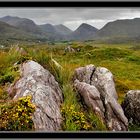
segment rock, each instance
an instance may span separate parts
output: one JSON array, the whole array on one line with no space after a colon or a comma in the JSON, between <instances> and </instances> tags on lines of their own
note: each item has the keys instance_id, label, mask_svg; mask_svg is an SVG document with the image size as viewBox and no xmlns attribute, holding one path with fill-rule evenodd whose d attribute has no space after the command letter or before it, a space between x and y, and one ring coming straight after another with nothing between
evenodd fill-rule
<instances>
[{"instance_id":1,"label":"rock","mask_svg":"<svg viewBox=\"0 0 140 140\"><path fill-rule=\"evenodd\" d=\"M13 99L16 99L23 96L32 95L32 101L36 106L36 110L33 115L33 120L36 132L37 131L56 131L61 130L62 117L60 111L60 106L63 101L62 91L61 90L53 75L47 70L37 63L33 61L26 61L28 62L22 64L20 68L21 76L21 77L9 90L9 94L15 93L15 95Z\"/></svg>"},{"instance_id":2,"label":"rock","mask_svg":"<svg viewBox=\"0 0 140 140\"><path fill-rule=\"evenodd\" d=\"M97 68L93 65L91 64L84 67L81 67L76 69L74 75L74 86L77 92L81 95L85 102L88 107L92 108L92 109L94 113L99 115L106 124L109 130L116 131L124 131L128 129L128 121L124 114L123 110L121 106L118 102L117 100L118 98L112 73L107 69L103 67L97 67Z\"/></svg>"},{"instance_id":3,"label":"rock","mask_svg":"<svg viewBox=\"0 0 140 140\"><path fill-rule=\"evenodd\" d=\"M88 84L91 84L91 78L95 70L95 66L91 64L92 65L88 65L84 67L77 68L75 71L74 76L74 80L78 79L80 82L84 82Z\"/></svg>"},{"instance_id":4,"label":"rock","mask_svg":"<svg viewBox=\"0 0 140 140\"><path fill-rule=\"evenodd\" d=\"M65 49L65 52L75 52L75 51L71 46L67 46Z\"/></svg>"},{"instance_id":5,"label":"rock","mask_svg":"<svg viewBox=\"0 0 140 140\"><path fill-rule=\"evenodd\" d=\"M92 85L90 85L84 82L79 82L79 80L75 80L74 82L74 86L78 92L83 97L84 101L89 108L90 108L97 114L102 118L104 118L104 110L105 112L100 96L100 94L96 87Z\"/></svg>"},{"instance_id":6,"label":"rock","mask_svg":"<svg viewBox=\"0 0 140 140\"><path fill-rule=\"evenodd\" d=\"M122 104L122 107L127 118L128 118L129 122L132 122L134 124L140 125L140 90L131 90L129 91L128 91Z\"/></svg>"}]
</instances>

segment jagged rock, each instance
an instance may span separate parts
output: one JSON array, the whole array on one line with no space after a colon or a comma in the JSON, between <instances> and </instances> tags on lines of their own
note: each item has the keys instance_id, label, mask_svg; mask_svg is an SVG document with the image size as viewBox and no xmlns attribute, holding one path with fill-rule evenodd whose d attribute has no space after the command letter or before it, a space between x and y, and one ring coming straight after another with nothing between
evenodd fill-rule
<instances>
[{"instance_id":1,"label":"jagged rock","mask_svg":"<svg viewBox=\"0 0 140 140\"><path fill-rule=\"evenodd\" d=\"M140 125L140 90L131 90L129 91L128 91L122 104L122 108L123 108L125 114L129 121L130 122L134 124Z\"/></svg>"},{"instance_id":2,"label":"jagged rock","mask_svg":"<svg viewBox=\"0 0 140 140\"><path fill-rule=\"evenodd\" d=\"M33 120L36 132L37 131L43 130L48 131L56 131L61 130L61 126L62 118L60 111L60 106L63 101L62 91L61 90L53 75L47 70L37 63L33 61L26 61L28 62L22 64L20 68L21 76L21 77L9 90L9 94L11 94L14 92L15 95L13 99L16 99L20 97L29 95L31 94L33 98L32 97L32 101L36 106L36 110L33 115Z\"/></svg>"},{"instance_id":3,"label":"jagged rock","mask_svg":"<svg viewBox=\"0 0 140 140\"><path fill-rule=\"evenodd\" d=\"M97 67L97 68L93 65L91 64L84 67L77 68L75 71L74 78L74 86L78 93L80 93L80 94L84 100L87 106L92 108L93 112L99 115L106 124L109 130L116 131L124 131L128 129L128 121L124 114L124 113L121 106L117 101L118 98L114 82L112 73L107 69L103 67Z\"/></svg>"}]
</instances>

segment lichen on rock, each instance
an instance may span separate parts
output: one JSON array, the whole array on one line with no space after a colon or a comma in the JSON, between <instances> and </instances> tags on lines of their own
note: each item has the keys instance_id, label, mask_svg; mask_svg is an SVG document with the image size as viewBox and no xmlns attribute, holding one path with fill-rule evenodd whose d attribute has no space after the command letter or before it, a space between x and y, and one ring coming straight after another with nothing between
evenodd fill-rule
<instances>
[{"instance_id":1,"label":"lichen on rock","mask_svg":"<svg viewBox=\"0 0 140 140\"><path fill-rule=\"evenodd\" d=\"M36 131L56 131L61 130L62 116L61 117L60 107L63 101L63 98L62 91L59 86L58 82L56 81L54 77L49 71L45 69L39 64L38 63L31 60L30 61L24 62L20 67L21 78L12 85L8 91L9 91L9 94L12 94L14 91L14 95L13 99L17 99L24 96L31 95L32 95L32 102L36 105L36 109L33 115L33 117L34 127Z\"/></svg>"}]
</instances>

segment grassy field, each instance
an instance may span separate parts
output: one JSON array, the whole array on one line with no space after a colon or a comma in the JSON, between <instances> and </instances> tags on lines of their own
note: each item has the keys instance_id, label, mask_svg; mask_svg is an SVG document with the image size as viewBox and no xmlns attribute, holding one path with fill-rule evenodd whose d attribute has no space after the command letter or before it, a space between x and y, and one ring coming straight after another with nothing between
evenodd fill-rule
<instances>
[{"instance_id":1,"label":"grassy field","mask_svg":"<svg viewBox=\"0 0 140 140\"><path fill-rule=\"evenodd\" d=\"M0 94L0 98L5 100L9 98L5 91L7 84L17 80L19 77L17 70L15 73L13 66L16 62L20 63L26 60L31 59L36 61L46 68L50 70L52 74L54 74L62 89L64 94L64 102L62 106L62 114L65 119L63 125L63 130L75 131L86 130L102 131L106 131L105 125L101 122L99 118L93 114L92 114L90 110L86 110L83 106L78 95L75 92L72 86L72 78L75 68L88 65L89 64L93 64L96 66L101 66L107 68L113 73L117 92L119 96L119 103L121 104L127 91L133 89L140 89L140 45L135 43L127 44L103 44L97 43L90 41L92 42L73 42L70 44L72 48L77 49L75 48L80 48L80 52L65 52L64 49L68 46L67 42L65 43L46 44L30 45L21 45L27 53L24 57L19 54L14 52L16 50L12 50L11 49L9 53L9 48L5 49L1 49L0 54ZM52 58L62 66L62 69L57 68L52 62L51 59Z\"/></svg>"}]
</instances>

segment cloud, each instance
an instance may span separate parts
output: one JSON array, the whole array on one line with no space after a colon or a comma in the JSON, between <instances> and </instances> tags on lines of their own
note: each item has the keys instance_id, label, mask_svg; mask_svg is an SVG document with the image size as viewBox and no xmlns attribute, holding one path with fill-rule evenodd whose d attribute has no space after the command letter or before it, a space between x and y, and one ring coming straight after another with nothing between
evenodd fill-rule
<instances>
[{"instance_id":1,"label":"cloud","mask_svg":"<svg viewBox=\"0 0 140 140\"><path fill-rule=\"evenodd\" d=\"M112 21L117 19L121 19L130 18L140 17L140 8L116 8L118 7L112 8L95 8L97 7L90 8L86 7L84 8L80 7L74 8L59 8L61 7L56 8L52 8L46 7L48 8L0 8L0 17L2 17L8 15L15 16L32 19L35 23L40 24L44 24L49 23L54 25L55 24L63 24L74 30L82 23L87 23L99 28L103 27L107 22Z\"/></svg>"}]
</instances>

